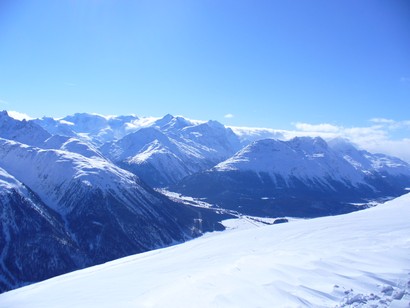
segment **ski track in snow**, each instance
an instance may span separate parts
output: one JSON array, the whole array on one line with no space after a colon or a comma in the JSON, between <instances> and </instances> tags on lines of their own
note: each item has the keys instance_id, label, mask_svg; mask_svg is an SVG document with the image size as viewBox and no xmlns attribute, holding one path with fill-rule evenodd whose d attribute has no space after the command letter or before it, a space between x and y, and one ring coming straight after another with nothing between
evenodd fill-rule
<instances>
[{"instance_id":1,"label":"ski track in snow","mask_svg":"<svg viewBox=\"0 0 410 308\"><path fill-rule=\"evenodd\" d=\"M339 216L293 221L289 223L242 230L238 228L218 233L207 234L200 238L180 245L132 256L58 277L0 295L0 307L410 307L410 193L385 204L358 212Z\"/></svg>"}]
</instances>

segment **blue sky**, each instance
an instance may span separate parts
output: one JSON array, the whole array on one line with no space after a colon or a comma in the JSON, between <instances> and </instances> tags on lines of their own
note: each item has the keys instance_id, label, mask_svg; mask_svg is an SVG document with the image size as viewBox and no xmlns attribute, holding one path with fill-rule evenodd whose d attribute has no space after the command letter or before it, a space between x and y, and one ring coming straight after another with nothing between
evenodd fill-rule
<instances>
[{"instance_id":1,"label":"blue sky","mask_svg":"<svg viewBox=\"0 0 410 308\"><path fill-rule=\"evenodd\" d=\"M349 127L372 125L371 119L387 119L399 122L410 120L410 2L406 0L297 0L287 1L263 0L251 1L233 0L175 1L163 0L138 1L124 0L28 0L22 1L0 0L0 109L15 110L36 117L45 115L58 117L77 112L94 112L104 114L134 114L148 116L161 116L167 113L177 114L196 119L214 119L230 125L266 127L289 129L296 123L327 123Z\"/></svg>"}]
</instances>

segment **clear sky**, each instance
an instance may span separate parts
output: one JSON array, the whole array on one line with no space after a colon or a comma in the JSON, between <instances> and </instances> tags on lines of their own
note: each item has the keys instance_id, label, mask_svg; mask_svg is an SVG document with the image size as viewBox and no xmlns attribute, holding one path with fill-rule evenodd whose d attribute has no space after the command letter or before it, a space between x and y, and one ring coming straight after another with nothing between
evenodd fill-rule
<instances>
[{"instance_id":1,"label":"clear sky","mask_svg":"<svg viewBox=\"0 0 410 308\"><path fill-rule=\"evenodd\" d=\"M213 119L229 125L268 127L288 129L295 123L329 123L333 125L353 126L368 125L370 119L377 118L402 122L410 119L410 1L406 0L195 0L188 1L154 0L141 1L121 0L0 0L0 109L15 110L36 117L45 115L58 117L77 112L93 112L103 114L134 114L148 116L160 116L170 113L203 120Z\"/></svg>"}]
</instances>

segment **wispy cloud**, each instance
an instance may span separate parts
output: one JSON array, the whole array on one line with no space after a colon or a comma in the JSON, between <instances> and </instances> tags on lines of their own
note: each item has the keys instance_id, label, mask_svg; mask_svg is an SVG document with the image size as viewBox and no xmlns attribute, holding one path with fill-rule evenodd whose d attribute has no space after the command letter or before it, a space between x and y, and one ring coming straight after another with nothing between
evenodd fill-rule
<instances>
[{"instance_id":1,"label":"wispy cloud","mask_svg":"<svg viewBox=\"0 0 410 308\"><path fill-rule=\"evenodd\" d=\"M374 123L388 124L392 124L396 122L397 121L391 120L393 119L379 118L373 118L369 120Z\"/></svg>"},{"instance_id":2,"label":"wispy cloud","mask_svg":"<svg viewBox=\"0 0 410 308\"><path fill-rule=\"evenodd\" d=\"M391 130L393 130L405 128L410 128L410 120L399 121L391 120L393 119L378 118L374 118L370 120L370 121L376 124L381 125L385 128Z\"/></svg>"},{"instance_id":3,"label":"wispy cloud","mask_svg":"<svg viewBox=\"0 0 410 308\"><path fill-rule=\"evenodd\" d=\"M235 116L233 114L229 113L227 114L226 115L225 113L224 118L230 119L228 118L232 118Z\"/></svg>"},{"instance_id":4,"label":"wispy cloud","mask_svg":"<svg viewBox=\"0 0 410 308\"><path fill-rule=\"evenodd\" d=\"M13 118L19 120L24 120L22 119L29 120L34 119L28 115L24 113L22 113L15 111L7 111L8 115Z\"/></svg>"},{"instance_id":5,"label":"wispy cloud","mask_svg":"<svg viewBox=\"0 0 410 308\"><path fill-rule=\"evenodd\" d=\"M310 132L308 131L324 132L328 133L333 132L337 132L339 131L339 127L336 126L331 124L326 123L318 124L313 124L303 123L298 122L293 124L298 130L305 131Z\"/></svg>"},{"instance_id":6,"label":"wispy cloud","mask_svg":"<svg viewBox=\"0 0 410 308\"><path fill-rule=\"evenodd\" d=\"M0 98L0 106L5 106L9 105L9 102Z\"/></svg>"}]
</instances>

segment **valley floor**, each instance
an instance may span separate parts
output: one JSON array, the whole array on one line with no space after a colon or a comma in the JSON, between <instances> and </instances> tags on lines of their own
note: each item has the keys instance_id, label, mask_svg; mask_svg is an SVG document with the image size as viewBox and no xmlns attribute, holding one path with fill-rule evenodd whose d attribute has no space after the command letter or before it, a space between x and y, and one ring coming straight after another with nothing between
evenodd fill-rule
<instances>
[{"instance_id":1,"label":"valley floor","mask_svg":"<svg viewBox=\"0 0 410 308\"><path fill-rule=\"evenodd\" d=\"M344 215L307 220L298 220L276 225L255 224L245 220L226 222L231 229L219 233L207 234L200 238L180 245L136 255L61 276L0 295L0 307L410 307L410 193L377 207Z\"/></svg>"}]
</instances>

